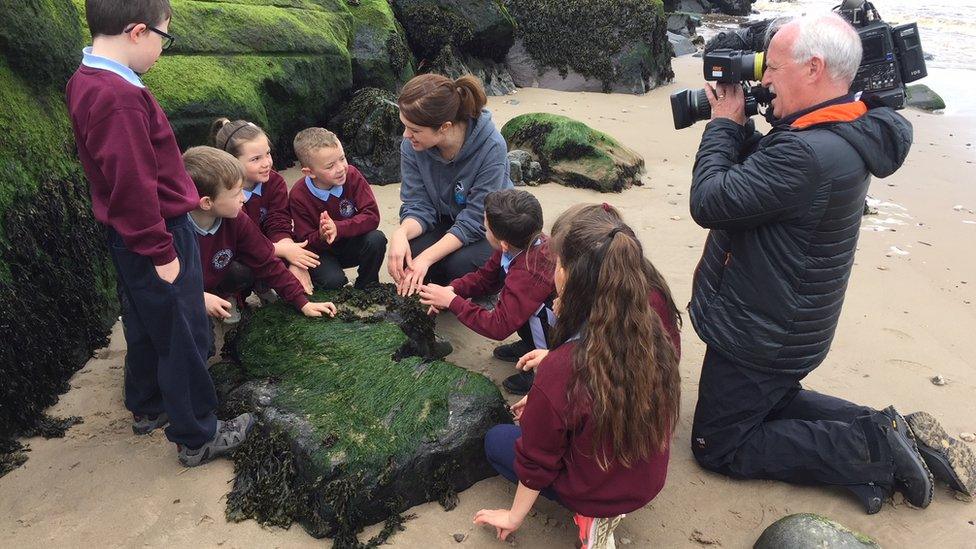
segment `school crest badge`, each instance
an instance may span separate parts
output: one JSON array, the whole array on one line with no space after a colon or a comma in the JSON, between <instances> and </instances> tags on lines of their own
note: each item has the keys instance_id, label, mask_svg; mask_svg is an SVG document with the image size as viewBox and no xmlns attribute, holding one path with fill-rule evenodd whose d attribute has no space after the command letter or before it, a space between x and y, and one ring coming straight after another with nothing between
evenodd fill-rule
<instances>
[{"instance_id":1,"label":"school crest badge","mask_svg":"<svg viewBox=\"0 0 976 549\"><path fill-rule=\"evenodd\" d=\"M339 212L342 217L347 218L351 217L357 213L357 209L355 205L352 201L347 199L342 199L339 204Z\"/></svg>"},{"instance_id":2,"label":"school crest badge","mask_svg":"<svg viewBox=\"0 0 976 549\"><path fill-rule=\"evenodd\" d=\"M229 265L233 257L233 251L225 248L215 253L212 258L212 264L215 269L221 270Z\"/></svg>"}]
</instances>

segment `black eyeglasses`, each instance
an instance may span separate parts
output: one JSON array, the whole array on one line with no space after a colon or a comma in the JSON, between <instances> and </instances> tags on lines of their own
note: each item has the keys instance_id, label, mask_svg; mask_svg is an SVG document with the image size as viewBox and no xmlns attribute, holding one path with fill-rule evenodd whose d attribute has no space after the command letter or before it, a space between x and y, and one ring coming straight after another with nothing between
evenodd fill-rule
<instances>
[{"instance_id":1,"label":"black eyeglasses","mask_svg":"<svg viewBox=\"0 0 976 549\"><path fill-rule=\"evenodd\" d=\"M168 50L172 46L175 41L175 37L153 26L147 26L148 30L157 34L161 36L163 40L162 43L162 51ZM135 27L133 26L123 31L125 33L131 32L131 30Z\"/></svg>"}]
</instances>

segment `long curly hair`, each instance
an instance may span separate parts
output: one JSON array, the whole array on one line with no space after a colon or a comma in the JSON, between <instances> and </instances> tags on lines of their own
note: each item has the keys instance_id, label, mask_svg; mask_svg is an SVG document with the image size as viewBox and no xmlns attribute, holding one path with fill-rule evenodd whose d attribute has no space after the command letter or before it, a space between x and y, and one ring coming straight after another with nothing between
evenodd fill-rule
<instances>
[{"instance_id":1,"label":"long curly hair","mask_svg":"<svg viewBox=\"0 0 976 549\"><path fill-rule=\"evenodd\" d=\"M587 411L594 424L594 455L601 468L607 469L614 460L627 467L667 448L679 415L680 399L680 378L677 354L667 336L660 318L651 308L648 298L653 286L646 273L643 249L633 230L623 222L600 215L579 215L569 218L564 214L554 228L550 249L566 273L565 284L560 293L560 309L555 328L553 347L557 347L578 336L568 390L569 401L575 403L570 419L572 425Z\"/></svg>"}]
</instances>

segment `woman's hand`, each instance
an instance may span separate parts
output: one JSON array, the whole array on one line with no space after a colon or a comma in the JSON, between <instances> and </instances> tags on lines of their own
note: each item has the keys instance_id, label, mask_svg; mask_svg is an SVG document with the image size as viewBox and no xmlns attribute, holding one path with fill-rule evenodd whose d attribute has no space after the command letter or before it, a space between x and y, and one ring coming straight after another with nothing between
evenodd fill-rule
<instances>
[{"instance_id":1,"label":"woman's hand","mask_svg":"<svg viewBox=\"0 0 976 549\"><path fill-rule=\"evenodd\" d=\"M509 535L520 527L522 521L517 521L513 520L510 510L504 509L491 510L483 509L476 513L473 522L477 525L483 525L487 524L495 527L497 538L504 541Z\"/></svg>"},{"instance_id":2,"label":"woman's hand","mask_svg":"<svg viewBox=\"0 0 976 549\"><path fill-rule=\"evenodd\" d=\"M412 260L412 265L404 271L404 275L398 285L398 294L401 296L409 296L417 293L423 283L431 264L422 254Z\"/></svg>"},{"instance_id":3,"label":"woman's hand","mask_svg":"<svg viewBox=\"0 0 976 549\"><path fill-rule=\"evenodd\" d=\"M227 318L231 316L230 312L232 305L229 301L223 299L216 295L206 292L204 292L205 307L208 315L214 318L220 319Z\"/></svg>"},{"instance_id":4,"label":"woman's hand","mask_svg":"<svg viewBox=\"0 0 976 549\"><path fill-rule=\"evenodd\" d=\"M311 251L306 249L307 241L297 243L287 238L279 241L274 244L275 254L285 260L291 265L296 265L307 269L319 266L318 255Z\"/></svg>"},{"instance_id":5,"label":"woman's hand","mask_svg":"<svg viewBox=\"0 0 976 549\"><path fill-rule=\"evenodd\" d=\"M421 304L435 307L440 310L449 308L451 303L456 296L453 287L449 286L442 286L434 284L429 284L420 286L419 291Z\"/></svg>"},{"instance_id":6,"label":"woman's hand","mask_svg":"<svg viewBox=\"0 0 976 549\"><path fill-rule=\"evenodd\" d=\"M512 414L515 421L519 421L527 403L528 395L526 395L516 403L510 406L510 410Z\"/></svg>"},{"instance_id":7,"label":"woman's hand","mask_svg":"<svg viewBox=\"0 0 976 549\"><path fill-rule=\"evenodd\" d=\"M405 264L408 269L413 263L410 250L409 241L406 234L402 228L397 228L391 237L387 257L388 271L395 283L399 285L405 276Z\"/></svg>"},{"instance_id":8,"label":"woman's hand","mask_svg":"<svg viewBox=\"0 0 976 549\"><path fill-rule=\"evenodd\" d=\"M534 370L548 354L550 350L544 349L536 349L531 351L530 351L519 358L516 364L516 368L525 371Z\"/></svg>"}]
</instances>

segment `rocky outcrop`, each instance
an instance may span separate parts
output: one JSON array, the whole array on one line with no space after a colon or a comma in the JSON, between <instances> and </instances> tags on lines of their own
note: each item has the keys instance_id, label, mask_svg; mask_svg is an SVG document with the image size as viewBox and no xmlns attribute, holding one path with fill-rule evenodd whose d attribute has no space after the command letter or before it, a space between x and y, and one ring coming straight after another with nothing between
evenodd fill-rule
<instances>
[{"instance_id":1,"label":"rocky outcrop","mask_svg":"<svg viewBox=\"0 0 976 549\"><path fill-rule=\"evenodd\" d=\"M753 549L821 549L827 547L834 549L879 549L880 545L871 538L853 531L823 516L809 513L801 513L787 516L778 520L766 528L755 544Z\"/></svg>"},{"instance_id":2,"label":"rocky outcrop","mask_svg":"<svg viewBox=\"0 0 976 549\"><path fill-rule=\"evenodd\" d=\"M507 142L510 150L520 149L531 152L534 160L540 162L543 180L549 179L569 186L589 188L603 192L619 192L633 185L642 185L640 176L644 171L644 162L641 156L604 133L592 129L582 123L563 116L541 113L532 113L518 116L507 122L501 131Z\"/></svg>"},{"instance_id":3,"label":"rocky outcrop","mask_svg":"<svg viewBox=\"0 0 976 549\"><path fill-rule=\"evenodd\" d=\"M753 0L664 0L665 10L669 12L710 13L722 13L727 15L742 16L750 14Z\"/></svg>"},{"instance_id":4,"label":"rocky outcrop","mask_svg":"<svg viewBox=\"0 0 976 549\"><path fill-rule=\"evenodd\" d=\"M516 85L522 87L539 87L569 91L591 91L643 93L674 78L670 63L672 50L666 36L666 20L660 0L590 0L568 1L533 0L508 0L507 6L517 23L516 42L508 53L507 62Z\"/></svg>"},{"instance_id":5,"label":"rocky outcrop","mask_svg":"<svg viewBox=\"0 0 976 549\"><path fill-rule=\"evenodd\" d=\"M924 84L914 84L907 87L906 105L910 107L929 112L946 109L946 105L942 97L933 90Z\"/></svg>"},{"instance_id":6,"label":"rocky outcrop","mask_svg":"<svg viewBox=\"0 0 976 549\"><path fill-rule=\"evenodd\" d=\"M69 388L68 379L104 342L116 315L114 274L107 258L103 233L93 220L86 181L74 155L74 140L64 104L64 84L77 65L83 43L75 7L69 0L23 0L17 9L5 10L0 20L0 145L0 326L3 332L0 360L0 476L26 459L15 436L60 436L72 421L62 422L42 415Z\"/></svg>"},{"instance_id":7,"label":"rocky outcrop","mask_svg":"<svg viewBox=\"0 0 976 549\"><path fill-rule=\"evenodd\" d=\"M444 352L433 340L433 323L415 298L399 298L390 284L362 292L349 288L319 297L335 301L341 310L337 319L307 319L281 303L261 308L241 326L230 347L240 366L226 363L213 370L225 414L252 411L260 417L258 430L235 455L235 485L228 499L227 515L232 521L253 518L263 523L285 526L296 520L314 537L336 537L336 546L351 546L361 526L390 518L412 505L437 500L450 509L456 502L456 492L496 473L484 457L483 436L492 425L511 420L498 389L486 378L438 359Z\"/></svg>"},{"instance_id":8,"label":"rocky outcrop","mask_svg":"<svg viewBox=\"0 0 976 549\"><path fill-rule=\"evenodd\" d=\"M363 88L354 93L351 99L329 123L329 128L336 132L342 143L348 161L359 169L369 183L381 185L400 182L400 160L399 151L402 140L403 126L399 119L399 110L396 104L396 95L392 92L376 88Z\"/></svg>"}]
</instances>

